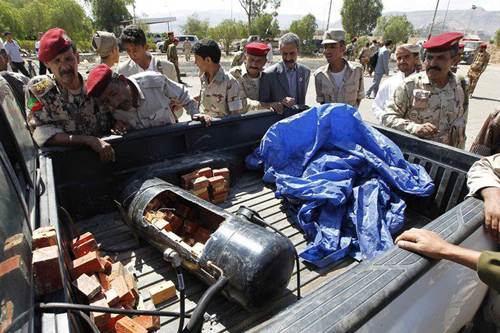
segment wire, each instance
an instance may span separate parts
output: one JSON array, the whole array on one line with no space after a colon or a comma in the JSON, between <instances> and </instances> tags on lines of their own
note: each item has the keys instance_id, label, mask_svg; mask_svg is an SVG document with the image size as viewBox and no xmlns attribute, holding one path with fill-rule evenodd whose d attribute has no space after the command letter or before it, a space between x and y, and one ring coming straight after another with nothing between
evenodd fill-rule
<instances>
[{"instance_id":1,"label":"wire","mask_svg":"<svg viewBox=\"0 0 500 333\"><path fill-rule=\"evenodd\" d=\"M91 320L89 316L82 311L73 311L75 312L86 322L91 329L92 329L93 333L100 333L100 331L93 321ZM72 311L71 309L70 311Z\"/></svg>"},{"instance_id":2,"label":"wire","mask_svg":"<svg viewBox=\"0 0 500 333\"><path fill-rule=\"evenodd\" d=\"M147 315L151 316L174 317L179 317L182 315L180 313L176 312L153 310L134 310L111 308L106 307L92 306L80 304L64 303L62 302L58 303L39 303L35 305L36 308L41 310L42 312L57 313L56 310L71 311L77 310L86 311L105 313L119 314L128 315ZM190 318L192 315L186 314L183 316Z\"/></svg>"},{"instance_id":3,"label":"wire","mask_svg":"<svg viewBox=\"0 0 500 333\"><path fill-rule=\"evenodd\" d=\"M181 333L183 329L185 316L185 288L183 275L182 268L180 267L175 267L175 270L177 275L178 283L178 287L180 294L180 312L178 328L178 333Z\"/></svg>"}]
</instances>

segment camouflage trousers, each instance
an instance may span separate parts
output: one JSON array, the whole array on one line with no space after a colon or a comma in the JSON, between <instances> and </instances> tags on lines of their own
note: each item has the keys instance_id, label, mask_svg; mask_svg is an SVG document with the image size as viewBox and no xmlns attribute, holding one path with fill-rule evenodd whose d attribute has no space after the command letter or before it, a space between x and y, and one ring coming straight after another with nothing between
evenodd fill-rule
<instances>
[{"instance_id":1,"label":"camouflage trousers","mask_svg":"<svg viewBox=\"0 0 500 333\"><path fill-rule=\"evenodd\" d=\"M472 96L476 87L478 81L481 74L480 72L476 72L472 71L468 73L469 83L468 92L469 96Z\"/></svg>"}]
</instances>

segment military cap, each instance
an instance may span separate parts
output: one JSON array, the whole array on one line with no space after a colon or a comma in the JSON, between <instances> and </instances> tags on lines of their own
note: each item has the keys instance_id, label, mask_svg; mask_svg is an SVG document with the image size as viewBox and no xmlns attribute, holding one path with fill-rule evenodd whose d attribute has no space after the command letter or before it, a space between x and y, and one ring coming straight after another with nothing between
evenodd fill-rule
<instances>
[{"instance_id":1,"label":"military cap","mask_svg":"<svg viewBox=\"0 0 500 333\"><path fill-rule=\"evenodd\" d=\"M114 34L109 32L103 31L97 31L94 35L92 40L92 44L95 50L101 58L105 58L110 55L113 50L118 44L117 39Z\"/></svg>"},{"instance_id":2,"label":"military cap","mask_svg":"<svg viewBox=\"0 0 500 333\"><path fill-rule=\"evenodd\" d=\"M487 43L481 43L480 46L480 48L486 49L487 47Z\"/></svg>"},{"instance_id":3,"label":"military cap","mask_svg":"<svg viewBox=\"0 0 500 333\"><path fill-rule=\"evenodd\" d=\"M325 32L323 38L322 45L327 44L337 43L341 41L345 41L345 38L346 34L344 30L333 30L333 29Z\"/></svg>"},{"instance_id":4,"label":"military cap","mask_svg":"<svg viewBox=\"0 0 500 333\"><path fill-rule=\"evenodd\" d=\"M251 55L258 56L266 56L270 49L268 45L264 43L260 42L253 42L246 45L245 48L246 53Z\"/></svg>"},{"instance_id":5,"label":"military cap","mask_svg":"<svg viewBox=\"0 0 500 333\"><path fill-rule=\"evenodd\" d=\"M399 48L403 48L410 52L411 53L415 54L420 52L420 46L415 44L404 44L397 47Z\"/></svg>"},{"instance_id":6,"label":"military cap","mask_svg":"<svg viewBox=\"0 0 500 333\"><path fill-rule=\"evenodd\" d=\"M457 32L446 32L448 33L443 33L439 35L431 37L431 38L423 43L423 47L429 52L442 52L446 51L451 50L456 47L457 49L459 44L459 40L465 36L461 33Z\"/></svg>"},{"instance_id":7,"label":"military cap","mask_svg":"<svg viewBox=\"0 0 500 333\"><path fill-rule=\"evenodd\" d=\"M66 51L70 48L72 44L71 40L63 29L57 28L52 28L43 35L40 40L40 44L38 56L39 60L43 62L49 62L61 53Z\"/></svg>"},{"instance_id":8,"label":"military cap","mask_svg":"<svg viewBox=\"0 0 500 333\"><path fill-rule=\"evenodd\" d=\"M100 64L90 71L86 84L86 90L88 96L99 97L106 88L112 78L112 71L107 64Z\"/></svg>"}]
</instances>

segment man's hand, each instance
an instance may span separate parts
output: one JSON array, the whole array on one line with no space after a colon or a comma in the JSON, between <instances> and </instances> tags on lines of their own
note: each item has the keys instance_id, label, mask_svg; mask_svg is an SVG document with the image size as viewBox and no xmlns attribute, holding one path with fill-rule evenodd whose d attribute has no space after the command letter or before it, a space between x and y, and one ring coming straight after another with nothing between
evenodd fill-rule
<instances>
[{"instance_id":1,"label":"man's hand","mask_svg":"<svg viewBox=\"0 0 500 333\"><path fill-rule=\"evenodd\" d=\"M105 162L110 161L115 161L115 154L114 150L110 144L103 140L99 138L95 137L89 137L88 141L87 143L90 148L99 154L101 161Z\"/></svg>"},{"instance_id":2,"label":"man's hand","mask_svg":"<svg viewBox=\"0 0 500 333\"><path fill-rule=\"evenodd\" d=\"M208 127L212 124L211 123L212 118L210 115L206 114L196 114L192 116L193 121L194 120L197 120L205 124L207 128Z\"/></svg>"},{"instance_id":3,"label":"man's hand","mask_svg":"<svg viewBox=\"0 0 500 333\"><path fill-rule=\"evenodd\" d=\"M433 124L429 123L420 124L415 133L417 136L425 138L436 134L438 133L438 130Z\"/></svg>"},{"instance_id":4,"label":"man's hand","mask_svg":"<svg viewBox=\"0 0 500 333\"><path fill-rule=\"evenodd\" d=\"M197 101L195 102L200 102L200 95L196 95L198 96L193 97L193 100Z\"/></svg>"},{"instance_id":5,"label":"man's hand","mask_svg":"<svg viewBox=\"0 0 500 333\"><path fill-rule=\"evenodd\" d=\"M481 190L480 193L484 200L485 227L495 240L500 243L500 188L488 187Z\"/></svg>"},{"instance_id":6,"label":"man's hand","mask_svg":"<svg viewBox=\"0 0 500 333\"><path fill-rule=\"evenodd\" d=\"M270 105L270 109L278 114L283 114L284 108L283 104L281 103L271 103Z\"/></svg>"},{"instance_id":7,"label":"man's hand","mask_svg":"<svg viewBox=\"0 0 500 333\"><path fill-rule=\"evenodd\" d=\"M296 104L295 99L291 97L285 97L281 102L282 105L288 108L290 108Z\"/></svg>"},{"instance_id":8,"label":"man's hand","mask_svg":"<svg viewBox=\"0 0 500 333\"><path fill-rule=\"evenodd\" d=\"M433 232L428 230L412 228L412 229L406 231L396 238L395 242L400 248L421 254L434 259L440 259L444 258L452 245L441 238L440 236Z\"/></svg>"},{"instance_id":9,"label":"man's hand","mask_svg":"<svg viewBox=\"0 0 500 333\"><path fill-rule=\"evenodd\" d=\"M114 125L113 129L111 129L112 134L121 135L122 135L126 134L128 130L128 126L126 122L119 120L117 120Z\"/></svg>"}]
</instances>

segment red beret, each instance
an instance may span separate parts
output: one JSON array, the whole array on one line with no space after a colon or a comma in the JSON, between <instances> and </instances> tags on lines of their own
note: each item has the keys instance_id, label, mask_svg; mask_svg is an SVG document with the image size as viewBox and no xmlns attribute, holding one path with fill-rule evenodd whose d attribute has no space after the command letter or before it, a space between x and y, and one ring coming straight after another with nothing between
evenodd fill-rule
<instances>
[{"instance_id":1,"label":"red beret","mask_svg":"<svg viewBox=\"0 0 500 333\"><path fill-rule=\"evenodd\" d=\"M486 49L487 47L487 43L481 43L480 46L480 48L482 48Z\"/></svg>"},{"instance_id":2,"label":"red beret","mask_svg":"<svg viewBox=\"0 0 500 333\"><path fill-rule=\"evenodd\" d=\"M439 35L431 37L431 38L423 43L423 47L429 52L442 52L450 50L454 47L458 48L459 42L464 36L462 33L456 32L446 32L448 33L443 33Z\"/></svg>"},{"instance_id":3,"label":"red beret","mask_svg":"<svg viewBox=\"0 0 500 333\"><path fill-rule=\"evenodd\" d=\"M100 64L90 71L89 75L86 82L86 87L87 95L90 96L99 97L100 95L105 89L111 80L112 78L112 71L107 64Z\"/></svg>"},{"instance_id":4,"label":"red beret","mask_svg":"<svg viewBox=\"0 0 500 333\"><path fill-rule=\"evenodd\" d=\"M72 44L71 40L63 29L58 28L54 28L49 30L42 36L40 40L40 44L38 56L39 60L43 62L48 62L55 58L59 54L69 49Z\"/></svg>"},{"instance_id":5,"label":"red beret","mask_svg":"<svg viewBox=\"0 0 500 333\"><path fill-rule=\"evenodd\" d=\"M246 45L245 48L246 53L251 55L258 56L266 56L270 49L267 45L267 44L260 42L253 42Z\"/></svg>"}]
</instances>

